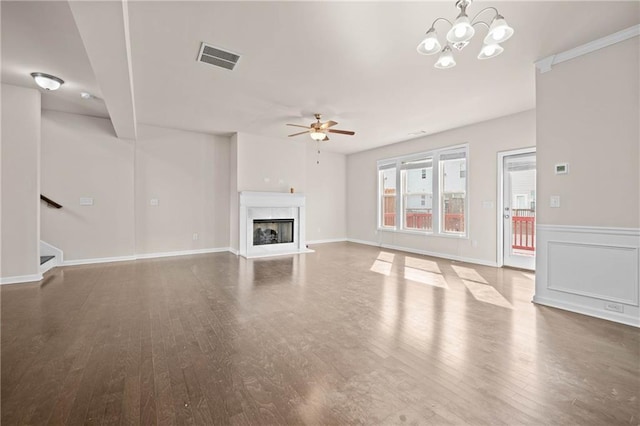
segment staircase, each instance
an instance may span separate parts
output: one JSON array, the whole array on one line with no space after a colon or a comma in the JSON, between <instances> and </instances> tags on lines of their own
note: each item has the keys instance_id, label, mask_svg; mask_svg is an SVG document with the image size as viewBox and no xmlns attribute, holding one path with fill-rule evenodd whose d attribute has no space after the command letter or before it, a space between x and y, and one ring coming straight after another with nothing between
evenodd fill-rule
<instances>
[{"instance_id":1,"label":"staircase","mask_svg":"<svg viewBox=\"0 0 640 426\"><path fill-rule=\"evenodd\" d=\"M40 240L40 265L39 270L41 275L49 270L63 263L63 254L62 250L52 245ZM47 207L55 209L60 209L64 206L41 194L40 195L40 200L46 203Z\"/></svg>"},{"instance_id":2,"label":"staircase","mask_svg":"<svg viewBox=\"0 0 640 426\"><path fill-rule=\"evenodd\" d=\"M41 240L40 243L40 265L39 270L40 274L43 274L49 270L61 264L63 260L63 251Z\"/></svg>"}]
</instances>

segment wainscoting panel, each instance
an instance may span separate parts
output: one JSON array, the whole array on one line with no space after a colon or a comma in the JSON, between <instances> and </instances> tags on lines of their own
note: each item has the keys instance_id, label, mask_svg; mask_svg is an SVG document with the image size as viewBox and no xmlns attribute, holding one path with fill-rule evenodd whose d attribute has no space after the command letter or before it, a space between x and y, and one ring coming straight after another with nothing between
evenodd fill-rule
<instances>
[{"instance_id":1,"label":"wainscoting panel","mask_svg":"<svg viewBox=\"0 0 640 426\"><path fill-rule=\"evenodd\" d=\"M634 229L537 225L536 291L533 302L640 327L639 295L640 291L640 230Z\"/></svg>"},{"instance_id":2,"label":"wainscoting panel","mask_svg":"<svg viewBox=\"0 0 640 426\"><path fill-rule=\"evenodd\" d=\"M633 247L611 246L595 244L589 244L548 241L548 288L554 290L638 306L638 249Z\"/></svg>"}]
</instances>

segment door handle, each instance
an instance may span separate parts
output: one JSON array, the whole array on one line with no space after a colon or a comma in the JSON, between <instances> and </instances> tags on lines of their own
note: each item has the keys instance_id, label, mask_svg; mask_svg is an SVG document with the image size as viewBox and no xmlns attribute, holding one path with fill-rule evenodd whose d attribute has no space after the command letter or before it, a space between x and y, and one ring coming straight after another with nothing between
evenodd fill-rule
<instances>
[{"instance_id":1,"label":"door handle","mask_svg":"<svg viewBox=\"0 0 640 426\"><path fill-rule=\"evenodd\" d=\"M505 214L504 217L506 219L508 219L510 216L507 214Z\"/></svg>"}]
</instances>

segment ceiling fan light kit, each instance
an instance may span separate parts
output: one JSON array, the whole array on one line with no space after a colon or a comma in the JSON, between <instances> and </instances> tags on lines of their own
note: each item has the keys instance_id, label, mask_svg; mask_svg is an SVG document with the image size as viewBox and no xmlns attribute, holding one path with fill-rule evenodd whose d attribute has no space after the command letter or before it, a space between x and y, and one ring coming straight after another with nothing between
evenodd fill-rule
<instances>
[{"instance_id":1,"label":"ceiling fan light kit","mask_svg":"<svg viewBox=\"0 0 640 426\"><path fill-rule=\"evenodd\" d=\"M323 132L314 130L310 132L310 138L316 141L322 141L326 139L328 140L327 135Z\"/></svg>"},{"instance_id":2,"label":"ceiling fan light kit","mask_svg":"<svg viewBox=\"0 0 640 426\"><path fill-rule=\"evenodd\" d=\"M435 19L423 39L417 47L417 53L424 55L431 55L441 53L434 67L441 69L453 68L456 64L452 48L460 51L469 44L475 33L475 27L479 25L487 27L488 32L483 41L483 45L477 58L482 60L496 57L505 50L500 44L507 40L513 35L514 31L507 23L503 16L493 7L487 7L479 11L470 21L466 11L472 0L457 0L455 5L460 11L454 22L442 17ZM447 33L444 48L439 39L435 26L440 21L445 21L451 26ZM490 23L478 19L478 17L486 11L492 11L494 15Z\"/></svg>"},{"instance_id":3,"label":"ceiling fan light kit","mask_svg":"<svg viewBox=\"0 0 640 426\"><path fill-rule=\"evenodd\" d=\"M288 135L289 137L296 136L307 133L309 133L310 137L315 141L328 141L329 139L327 133L332 133L350 135L355 135L355 132L335 129L330 128L338 124L338 123L334 121L330 120L324 123L320 123L321 114L317 113L315 114L316 122L312 123L308 126L306 126L295 124L286 124L289 126L300 127L308 129L301 132Z\"/></svg>"}]
</instances>

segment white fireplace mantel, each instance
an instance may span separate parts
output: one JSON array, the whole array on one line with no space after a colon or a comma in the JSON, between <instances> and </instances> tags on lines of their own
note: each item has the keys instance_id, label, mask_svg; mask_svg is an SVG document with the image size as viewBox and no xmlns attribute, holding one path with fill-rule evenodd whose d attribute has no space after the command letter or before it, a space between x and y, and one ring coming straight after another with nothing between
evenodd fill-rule
<instances>
[{"instance_id":1,"label":"white fireplace mantel","mask_svg":"<svg viewBox=\"0 0 640 426\"><path fill-rule=\"evenodd\" d=\"M250 258L314 252L306 247L305 232L305 194L295 193L257 192L241 191L239 195L240 208L239 213L239 254L244 257ZM294 219L293 243L281 244L253 245L253 221L259 219Z\"/></svg>"}]
</instances>

